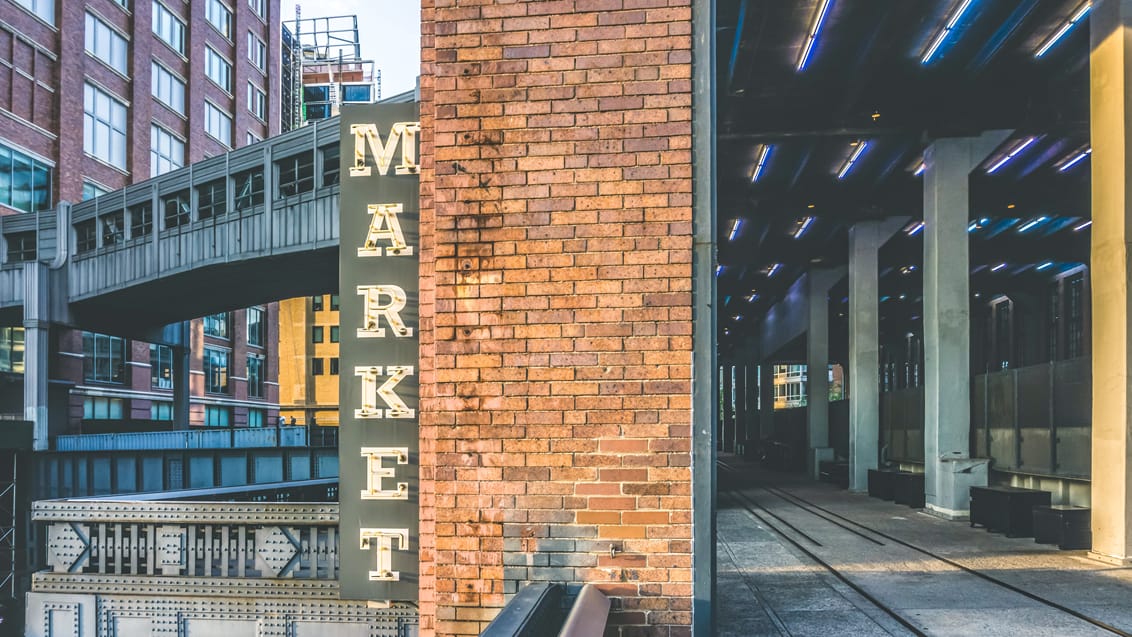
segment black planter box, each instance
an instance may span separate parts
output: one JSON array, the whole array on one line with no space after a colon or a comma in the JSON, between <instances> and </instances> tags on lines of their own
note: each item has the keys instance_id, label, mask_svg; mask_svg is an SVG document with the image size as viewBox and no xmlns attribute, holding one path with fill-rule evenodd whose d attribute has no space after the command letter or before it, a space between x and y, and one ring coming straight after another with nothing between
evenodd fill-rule
<instances>
[{"instance_id":1,"label":"black planter box","mask_svg":"<svg viewBox=\"0 0 1132 637\"><path fill-rule=\"evenodd\" d=\"M869 469L868 474L868 494L872 497L890 501L894 500L895 496L894 489L894 476L899 472L877 469Z\"/></svg>"},{"instance_id":2,"label":"black planter box","mask_svg":"<svg viewBox=\"0 0 1132 637\"><path fill-rule=\"evenodd\" d=\"M913 508L923 508L925 504L924 473L894 472L892 477L894 498L895 503L908 505Z\"/></svg>"},{"instance_id":3,"label":"black planter box","mask_svg":"<svg viewBox=\"0 0 1132 637\"><path fill-rule=\"evenodd\" d=\"M1034 535L1033 508L1037 506L1050 506L1051 497L1049 492L1011 487L970 487L971 496L970 521L971 526L982 525L989 531L1003 532L1009 537L1030 537Z\"/></svg>"},{"instance_id":4,"label":"black planter box","mask_svg":"<svg viewBox=\"0 0 1132 637\"><path fill-rule=\"evenodd\" d=\"M1045 544L1056 544L1061 550L1079 550L1091 548L1091 516L1089 508L1069 506L1051 505L1053 506L1034 506L1033 511L1033 526L1035 542Z\"/></svg>"}]
</instances>

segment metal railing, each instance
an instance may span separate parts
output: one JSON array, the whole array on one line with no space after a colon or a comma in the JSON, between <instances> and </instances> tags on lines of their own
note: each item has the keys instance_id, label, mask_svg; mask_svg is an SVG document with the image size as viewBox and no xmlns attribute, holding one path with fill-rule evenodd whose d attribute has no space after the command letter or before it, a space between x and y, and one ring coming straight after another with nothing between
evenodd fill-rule
<instances>
[{"instance_id":1,"label":"metal railing","mask_svg":"<svg viewBox=\"0 0 1132 637\"><path fill-rule=\"evenodd\" d=\"M247 448L284 447L311 447L312 440L307 427L301 426L215 429L200 429L173 431L112 433L108 434L90 434L57 436L54 440L56 451L116 451ZM326 446L327 435L320 433L317 446Z\"/></svg>"}]
</instances>

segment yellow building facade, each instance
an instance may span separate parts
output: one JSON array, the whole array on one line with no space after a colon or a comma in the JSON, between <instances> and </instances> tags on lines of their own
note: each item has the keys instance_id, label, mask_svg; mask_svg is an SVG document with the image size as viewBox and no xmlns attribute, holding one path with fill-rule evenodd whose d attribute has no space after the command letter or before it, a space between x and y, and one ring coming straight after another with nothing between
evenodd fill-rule
<instances>
[{"instance_id":1,"label":"yellow building facade","mask_svg":"<svg viewBox=\"0 0 1132 637\"><path fill-rule=\"evenodd\" d=\"M337 294L294 298L279 302L279 391L280 413L288 424L331 426L338 426L339 372L339 299Z\"/></svg>"}]
</instances>

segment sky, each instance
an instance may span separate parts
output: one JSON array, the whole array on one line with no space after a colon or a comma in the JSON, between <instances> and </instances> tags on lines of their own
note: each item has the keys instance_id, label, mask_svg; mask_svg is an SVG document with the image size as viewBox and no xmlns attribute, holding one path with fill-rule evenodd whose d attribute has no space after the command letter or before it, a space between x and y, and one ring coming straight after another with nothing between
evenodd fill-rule
<instances>
[{"instance_id":1,"label":"sky","mask_svg":"<svg viewBox=\"0 0 1132 637\"><path fill-rule=\"evenodd\" d=\"M388 97L415 88L420 66L420 0L281 0L282 20L294 21L296 3L302 6L302 18L348 15L357 15L362 57L375 61L375 68L380 70L382 79L381 96Z\"/></svg>"}]
</instances>

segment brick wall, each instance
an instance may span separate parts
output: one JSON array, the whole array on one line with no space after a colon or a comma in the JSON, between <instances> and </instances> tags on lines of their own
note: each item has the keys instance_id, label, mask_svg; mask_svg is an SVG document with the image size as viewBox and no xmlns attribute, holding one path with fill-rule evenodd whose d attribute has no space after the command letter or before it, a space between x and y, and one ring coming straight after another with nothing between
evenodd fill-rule
<instances>
[{"instance_id":1,"label":"brick wall","mask_svg":"<svg viewBox=\"0 0 1132 637\"><path fill-rule=\"evenodd\" d=\"M422 149L421 418L422 436L421 615L424 634L477 634L524 581L596 582L615 599L610 635L688 635L691 616L690 402L691 398L691 0L553 0L507 3L484 0L422 0Z\"/></svg>"}]
</instances>

